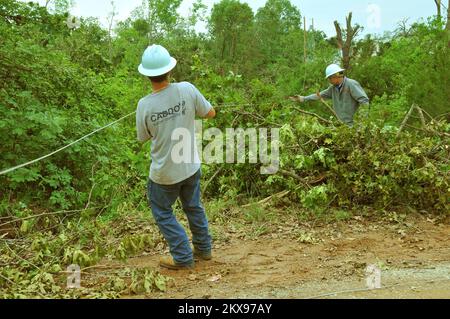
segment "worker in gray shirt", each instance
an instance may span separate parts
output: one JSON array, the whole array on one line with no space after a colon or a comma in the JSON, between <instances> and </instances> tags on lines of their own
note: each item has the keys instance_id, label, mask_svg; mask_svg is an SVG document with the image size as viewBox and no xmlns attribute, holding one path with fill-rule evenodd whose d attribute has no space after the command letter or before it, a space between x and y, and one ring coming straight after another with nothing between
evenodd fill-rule
<instances>
[{"instance_id":1,"label":"worker in gray shirt","mask_svg":"<svg viewBox=\"0 0 450 319\"><path fill-rule=\"evenodd\" d=\"M319 97L316 93L309 96L299 96L291 97L291 100L302 103L308 101L312 101L319 100L320 98L333 100L333 106L336 114L341 121L350 126L353 126L354 116L360 106L365 104L369 109L369 99L364 90L358 82L352 79L344 77L344 73L345 69L343 69L339 66L335 64L330 64L326 70L326 77L332 85L327 89L321 92Z\"/></svg>"},{"instance_id":2,"label":"worker in gray shirt","mask_svg":"<svg viewBox=\"0 0 450 319\"><path fill-rule=\"evenodd\" d=\"M211 239L206 215L200 199L200 187L201 165L197 148L195 132L195 117L212 118L217 114L210 104L195 86L188 82L170 83L169 76L172 69L176 66L177 62L164 47L157 45L152 45L145 50L139 72L151 80L153 92L139 101L136 116L137 138L141 143L151 140L151 162L150 173L147 189L147 194L152 213L159 228L169 246L171 256L160 258L160 266L171 269L188 269L194 267L194 256L198 259L211 260ZM172 207L177 199L180 198L183 209L187 217L192 235L193 251L185 230L176 219Z\"/></svg>"}]
</instances>

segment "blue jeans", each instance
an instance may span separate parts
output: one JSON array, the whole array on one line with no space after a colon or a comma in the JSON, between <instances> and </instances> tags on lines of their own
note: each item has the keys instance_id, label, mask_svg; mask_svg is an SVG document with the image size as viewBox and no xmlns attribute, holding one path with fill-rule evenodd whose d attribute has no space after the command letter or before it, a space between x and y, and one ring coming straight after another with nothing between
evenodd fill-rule
<instances>
[{"instance_id":1,"label":"blue jeans","mask_svg":"<svg viewBox=\"0 0 450 319\"><path fill-rule=\"evenodd\" d=\"M192 234L193 244L197 251L207 253L211 252L211 238L208 227L208 221L200 199L200 185L201 169L195 175L179 183L172 185L161 185L149 180L147 188L147 193L151 210L157 224L166 241L168 242L170 248L170 252L175 262L180 265L189 265L193 263L193 254L186 231L179 223L174 215L172 207L179 196L183 209L187 217Z\"/></svg>"}]
</instances>

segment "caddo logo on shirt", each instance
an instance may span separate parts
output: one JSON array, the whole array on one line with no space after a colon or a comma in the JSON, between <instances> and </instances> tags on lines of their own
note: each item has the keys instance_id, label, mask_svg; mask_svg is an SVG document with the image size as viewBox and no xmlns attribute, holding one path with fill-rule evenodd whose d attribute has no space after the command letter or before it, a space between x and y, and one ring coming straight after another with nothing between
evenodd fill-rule
<instances>
[{"instance_id":1,"label":"caddo logo on shirt","mask_svg":"<svg viewBox=\"0 0 450 319\"><path fill-rule=\"evenodd\" d=\"M182 102L162 112L155 113L151 115L151 121L154 123L165 121L177 116L182 115L184 116L186 113L186 102L183 100Z\"/></svg>"}]
</instances>

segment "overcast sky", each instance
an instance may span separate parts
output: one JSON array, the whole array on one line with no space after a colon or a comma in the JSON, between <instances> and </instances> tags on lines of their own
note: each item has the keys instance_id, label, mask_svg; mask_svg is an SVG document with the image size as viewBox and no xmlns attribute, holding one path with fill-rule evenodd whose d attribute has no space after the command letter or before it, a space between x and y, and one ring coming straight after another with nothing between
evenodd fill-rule
<instances>
[{"instance_id":1,"label":"overcast sky","mask_svg":"<svg viewBox=\"0 0 450 319\"><path fill-rule=\"evenodd\" d=\"M345 24L345 16L352 10L355 22L365 27L364 33L372 33L381 34L387 31L392 31L401 20L408 18L410 23L421 19L425 19L430 16L436 14L436 8L433 0L375 0L371 1L365 0L291 0L291 3L300 9L302 16L306 16L308 20L307 24L311 25L311 19L314 18L314 22L315 28L323 31L329 36L334 36L335 34L333 23L335 19ZM111 4L111 0L75 0L76 6L71 10L74 15L86 17L91 16L96 17L106 26L106 18L112 10ZM142 0L115 0L115 5L118 13L117 20L124 20L130 15L131 11L142 3ZM241 2L247 2L256 14L257 9L264 5L267 0L241 0ZM194 0L184 0L179 11L181 15L187 16ZM202 0L211 9L214 3L220 2L220 0ZM204 25L198 25L198 31L202 32L206 31ZM45 0L38 0L38 3L45 4Z\"/></svg>"}]
</instances>

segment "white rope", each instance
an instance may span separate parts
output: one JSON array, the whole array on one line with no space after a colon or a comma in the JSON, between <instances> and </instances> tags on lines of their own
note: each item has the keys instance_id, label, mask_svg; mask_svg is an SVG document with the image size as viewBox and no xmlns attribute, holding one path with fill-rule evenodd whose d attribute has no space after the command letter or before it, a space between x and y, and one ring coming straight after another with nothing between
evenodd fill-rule
<instances>
[{"instance_id":1,"label":"white rope","mask_svg":"<svg viewBox=\"0 0 450 319\"><path fill-rule=\"evenodd\" d=\"M16 170L30 165L43 160L56 154L78 143L99 132L135 114L137 112L135 111L115 121L88 134L69 144L51 153L36 159L20 165L10 168L0 172L0 176L1 175L7 174Z\"/></svg>"},{"instance_id":2,"label":"white rope","mask_svg":"<svg viewBox=\"0 0 450 319\"><path fill-rule=\"evenodd\" d=\"M98 129L67 145L51 153L36 159L20 165L1 171L0 175L4 175L19 169L30 165L43 160L56 154L80 142L97 133L123 120L135 114L137 112L135 111L105 126ZM218 105L219 107L242 106L248 106L252 104L229 104L224 104Z\"/></svg>"}]
</instances>

